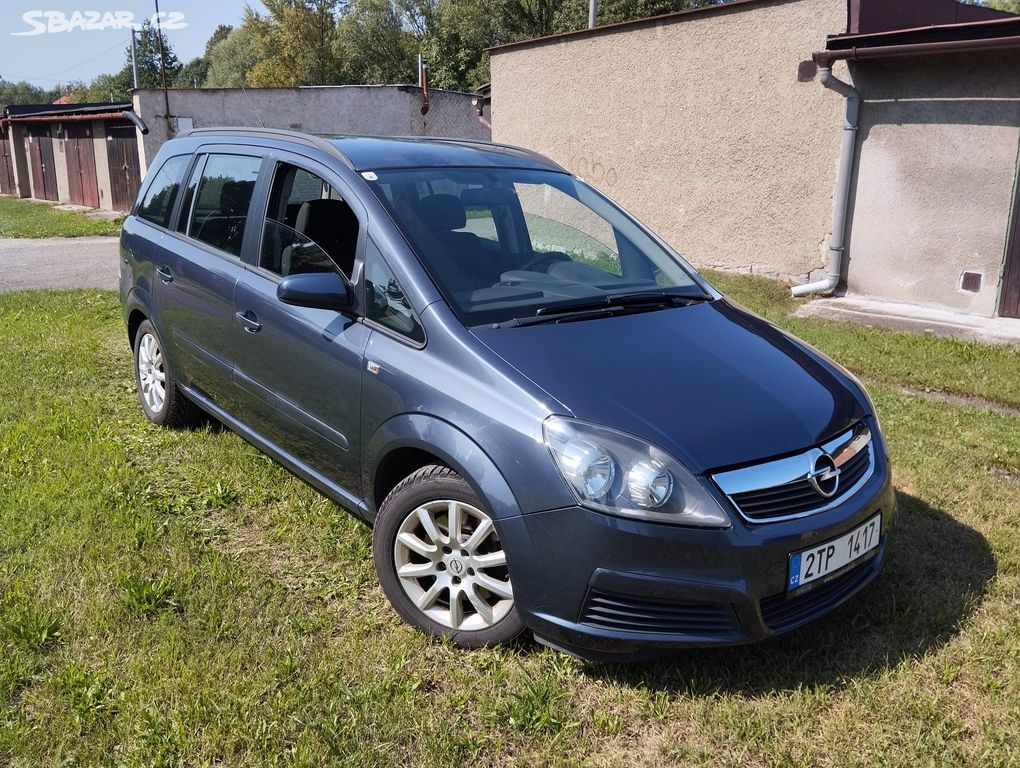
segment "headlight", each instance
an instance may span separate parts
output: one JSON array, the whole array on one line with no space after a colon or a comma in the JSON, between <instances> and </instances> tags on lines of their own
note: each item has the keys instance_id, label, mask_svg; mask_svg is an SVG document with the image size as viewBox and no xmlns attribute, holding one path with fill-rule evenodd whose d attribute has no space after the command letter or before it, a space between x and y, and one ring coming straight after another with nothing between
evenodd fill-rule
<instances>
[{"instance_id":1,"label":"headlight","mask_svg":"<svg viewBox=\"0 0 1020 768\"><path fill-rule=\"evenodd\" d=\"M611 429L552 415L544 422L544 439L558 469L581 505L608 513L656 521L695 526L722 528L731 526L728 516L695 476L667 453L638 439Z\"/></svg>"}]
</instances>

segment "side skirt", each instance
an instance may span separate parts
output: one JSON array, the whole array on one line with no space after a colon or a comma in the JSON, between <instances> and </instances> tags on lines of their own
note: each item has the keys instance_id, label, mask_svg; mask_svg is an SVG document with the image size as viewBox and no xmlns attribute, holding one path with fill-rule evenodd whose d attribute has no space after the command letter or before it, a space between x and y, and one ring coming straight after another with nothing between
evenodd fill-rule
<instances>
[{"instance_id":1,"label":"side skirt","mask_svg":"<svg viewBox=\"0 0 1020 768\"><path fill-rule=\"evenodd\" d=\"M333 482L295 457L264 438L220 408L197 390L182 385L178 385L182 393L204 410L252 445L272 458L300 478L371 526L375 518L370 511L367 502Z\"/></svg>"}]
</instances>

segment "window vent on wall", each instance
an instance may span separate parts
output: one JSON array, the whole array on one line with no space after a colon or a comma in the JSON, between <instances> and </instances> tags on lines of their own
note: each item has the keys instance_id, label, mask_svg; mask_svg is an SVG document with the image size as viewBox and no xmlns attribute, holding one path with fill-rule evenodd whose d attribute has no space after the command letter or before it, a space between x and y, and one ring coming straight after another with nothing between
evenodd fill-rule
<instances>
[{"instance_id":1,"label":"window vent on wall","mask_svg":"<svg viewBox=\"0 0 1020 768\"><path fill-rule=\"evenodd\" d=\"M983 274L979 272L969 271L963 271L961 277L959 289L966 292L976 293L980 292L982 284Z\"/></svg>"}]
</instances>

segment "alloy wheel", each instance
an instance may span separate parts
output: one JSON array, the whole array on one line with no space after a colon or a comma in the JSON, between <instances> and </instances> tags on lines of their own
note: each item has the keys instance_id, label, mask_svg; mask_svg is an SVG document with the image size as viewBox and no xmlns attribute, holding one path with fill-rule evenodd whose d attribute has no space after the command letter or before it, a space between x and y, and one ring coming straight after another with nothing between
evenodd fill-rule
<instances>
[{"instance_id":1,"label":"alloy wheel","mask_svg":"<svg viewBox=\"0 0 1020 768\"><path fill-rule=\"evenodd\" d=\"M157 340L153 334L146 333L142 338L139 344L137 365L140 390L146 405L154 413L158 413L162 410L166 397L166 377L162 353Z\"/></svg>"},{"instance_id":2,"label":"alloy wheel","mask_svg":"<svg viewBox=\"0 0 1020 768\"><path fill-rule=\"evenodd\" d=\"M416 507L407 514L399 527L393 548L394 564L400 585L415 606L432 621L451 629L473 631L487 629L506 617L513 607L513 598L506 558L491 518L475 506L455 500L437 500Z\"/></svg>"}]
</instances>

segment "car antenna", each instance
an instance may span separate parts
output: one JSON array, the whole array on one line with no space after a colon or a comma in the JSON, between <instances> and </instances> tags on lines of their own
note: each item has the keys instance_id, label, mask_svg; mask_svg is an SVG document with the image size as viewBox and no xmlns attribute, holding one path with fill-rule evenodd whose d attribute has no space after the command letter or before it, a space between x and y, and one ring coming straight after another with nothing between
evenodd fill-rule
<instances>
[{"instance_id":1,"label":"car antenna","mask_svg":"<svg viewBox=\"0 0 1020 768\"><path fill-rule=\"evenodd\" d=\"M260 127L265 128L264 122L262 120L256 108L254 103L244 87L241 83L241 89L253 111L260 125Z\"/></svg>"}]
</instances>

